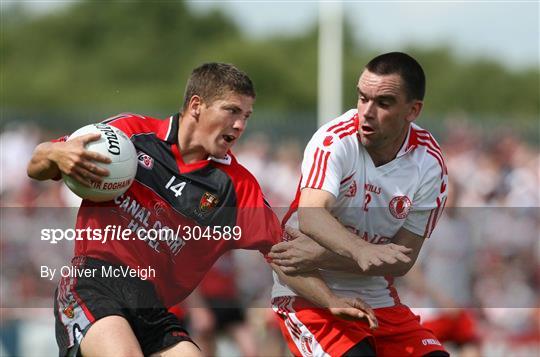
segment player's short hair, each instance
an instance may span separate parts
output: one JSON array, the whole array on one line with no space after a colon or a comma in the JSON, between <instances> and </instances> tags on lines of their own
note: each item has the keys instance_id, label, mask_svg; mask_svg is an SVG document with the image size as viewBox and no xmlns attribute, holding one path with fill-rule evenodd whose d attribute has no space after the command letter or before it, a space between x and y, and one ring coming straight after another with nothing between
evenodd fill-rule
<instances>
[{"instance_id":1,"label":"player's short hair","mask_svg":"<svg viewBox=\"0 0 540 357\"><path fill-rule=\"evenodd\" d=\"M407 98L409 101L414 100L423 100L425 93L425 75L421 66L414 58L407 54L400 52L392 52L380 55L374 58L364 68L373 73L381 75L399 74L403 80L405 86Z\"/></svg>"},{"instance_id":2,"label":"player's short hair","mask_svg":"<svg viewBox=\"0 0 540 357\"><path fill-rule=\"evenodd\" d=\"M203 64L193 70L187 84L184 97L183 110L184 112L187 108L190 100L194 95L198 95L208 105L217 99L221 98L229 92L248 96L254 98L256 97L254 86L248 75L231 64L213 62Z\"/></svg>"}]
</instances>

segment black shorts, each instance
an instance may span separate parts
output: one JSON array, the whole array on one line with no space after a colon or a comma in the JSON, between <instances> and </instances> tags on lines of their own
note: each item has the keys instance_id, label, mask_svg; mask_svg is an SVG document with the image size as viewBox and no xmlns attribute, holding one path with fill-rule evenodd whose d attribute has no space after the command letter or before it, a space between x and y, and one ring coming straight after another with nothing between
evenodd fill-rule
<instances>
[{"instance_id":1,"label":"black shorts","mask_svg":"<svg viewBox=\"0 0 540 357\"><path fill-rule=\"evenodd\" d=\"M91 271L95 272L92 277L62 277L55 292L54 311L56 323L56 337L61 356L69 355L73 356L77 355L82 339L93 323L103 317L115 315L124 317L130 324L133 331L138 340L145 356L159 351L183 341L188 341L192 342L188 334L176 317L168 311L159 299L151 282L132 277L102 277L102 269L118 268L118 266L96 259L84 257L75 257L72 261L72 266L79 271Z\"/></svg>"}]
</instances>

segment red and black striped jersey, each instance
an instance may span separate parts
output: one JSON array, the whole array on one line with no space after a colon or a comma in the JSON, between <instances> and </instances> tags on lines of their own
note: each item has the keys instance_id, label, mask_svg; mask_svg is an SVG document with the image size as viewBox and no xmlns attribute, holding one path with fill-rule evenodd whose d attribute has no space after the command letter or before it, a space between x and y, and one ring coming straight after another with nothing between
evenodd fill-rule
<instances>
[{"instance_id":1,"label":"red and black striped jersey","mask_svg":"<svg viewBox=\"0 0 540 357\"><path fill-rule=\"evenodd\" d=\"M182 300L190 294L213 264L222 254L231 249L256 249L266 254L274 243L279 241L281 234L279 221L264 199L260 186L250 172L242 166L230 152L222 159L213 158L189 164L184 163L178 147L179 114L163 120L127 113L103 121L124 131L134 144L137 151L139 164L134 182L127 192L111 201L99 203L83 200L79 210L76 224L77 228L105 230L107 226L118 226L133 231L130 240L109 240L104 243L98 240L76 241L75 255L93 257L112 263L126 265L135 269L150 267L156 270L156 277L150 278L165 304L170 305ZM174 232L168 239L139 239L153 230L169 228Z\"/></svg>"}]
</instances>

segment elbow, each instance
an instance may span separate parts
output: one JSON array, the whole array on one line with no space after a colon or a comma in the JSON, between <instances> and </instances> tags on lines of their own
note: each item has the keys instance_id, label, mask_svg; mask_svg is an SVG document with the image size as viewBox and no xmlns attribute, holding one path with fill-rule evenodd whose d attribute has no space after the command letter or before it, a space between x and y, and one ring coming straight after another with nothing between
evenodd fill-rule
<instances>
[{"instance_id":1,"label":"elbow","mask_svg":"<svg viewBox=\"0 0 540 357\"><path fill-rule=\"evenodd\" d=\"M50 170L47 159L44 159L45 155L44 150L46 150L49 143L41 143L35 148L31 158L27 166L26 173L29 178L42 181L48 179L47 175Z\"/></svg>"},{"instance_id":2,"label":"elbow","mask_svg":"<svg viewBox=\"0 0 540 357\"><path fill-rule=\"evenodd\" d=\"M39 180L43 180L45 179L41 177L40 174L39 170L37 169L35 164L32 159L28 164L26 172L28 177L32 179Z\"/></svg>"},{"instance_id":3,"label":"elbow","mask_svg":"<svg viewBox=\"0 0 540 357\"><path fill-rule=\"evenodd\" d=\"M33 170L32 162L30 162L27 167L27 168L26 172L28 177L32 179L38 179L37 175L36 174L34 168Z\"/></svg>"}]
</instances>

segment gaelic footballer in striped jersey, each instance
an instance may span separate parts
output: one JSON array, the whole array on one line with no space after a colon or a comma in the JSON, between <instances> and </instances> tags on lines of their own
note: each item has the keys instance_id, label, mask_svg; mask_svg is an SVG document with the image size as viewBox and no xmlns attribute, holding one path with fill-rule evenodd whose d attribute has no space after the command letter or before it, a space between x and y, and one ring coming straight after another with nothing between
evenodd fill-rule
<instances>
[{"instance_id":1,"label":"gaelic footballer in striped jersey","mask_svg":"<svg viewBox=\"0 0 540 357\"><path fill-rule=\"evenodd\" d=\"M297 194L283 223L296 225L313 239L306 238L282 243L274 247L270 256L284 267L296 272L317 269L333 292L339 296L355 296L371 306L379 323L378 329L371 330L365 322L354 323L339 321L327 314L319 312L276 277L273 292L273 308L280 318L282 331L294 355L312 356L359 355L404 356L447 355L446 351L431 332L420 325L417 317L401 302L393 283L393 278L404 274L412 267L424 240L432 234L446 202L447 170L440 147L431 134L413 122L421 113L425 88L425 78L421 66L409 55L394 52L376 57L364 69L357 84L358 106L324 125L313 135L304 152L301 180ZM380 249L393 243L407 247L409 260L391 264L385 261ZM370 264L361 264L360 257L371 256Z\"/></svg>"}]
</instances>

